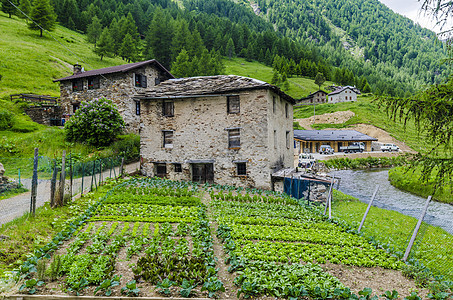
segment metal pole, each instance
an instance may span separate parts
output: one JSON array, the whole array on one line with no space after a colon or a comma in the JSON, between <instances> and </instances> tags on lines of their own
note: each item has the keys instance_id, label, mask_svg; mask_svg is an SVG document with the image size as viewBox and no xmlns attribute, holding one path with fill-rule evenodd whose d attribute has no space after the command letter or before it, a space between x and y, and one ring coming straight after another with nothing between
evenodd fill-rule
<instances>
[{"instance_id":1,"label":"metal pole","mask_svg":"<svg viewBox=\"0 0 453 300\"><path fill-rule=\"evenodd\" d=\"M19 186L21 186L21 171L19 167L18 171L18 175L19 179L18 177L19 182Z\"/></svg>"},{"instance_id":2,"label":"metal pole","mask_svg":"<svg viewBox=\"0 0 453 300\"><path fill-rule=\"evenodd\" d=\"M123 156L121 160L120 175L119 173L120 177L123 177L124 169L123 170L124 166L124 158Z\"/></svg>"},{"instance_id":3,"label":"metal pole","mask_svg":"<svg viewBox=\"0 0 453 300\"><path fill-rule=\"evenodd\" d=\"M99 180L99 184L98 184L100 187L102 180L102 159L100 159L100 171Z\"/></svg>"},{"instance_id":4,"label":"metal pole","mask_svg":"<svg viewBox=\"0 0 453 300\"><path fill-rule=\"evenodd\" d=\"M63 150L62 161L61 171L60 176L60 181L59 192L60 196L58 206L62 206L65 204L64 199L65 178L66 176L65 170L66 156L66 150Z\"/></svg>"},{"instance_id":5,"label":"metal pole","mask_svg":"<svg viewBox=\"0 0 453 300\"><path fill-rule=\"evenodd\" d=\"M415 241L415 239L420 228L421 224L423 220L429 205L429 203L431 200L432 196L429 196L422 211L421 215L417 223L412 236L405 253L403 260L406 261L409 256L411 250Z\"/></svg>"},{"instance_id":6,"label":"metal pole","mask_svg":"<svg viewBox=\"0 0 453 300\"><path fill-rule=\"evenodd\" d=\"M329 200L332 192L334 181L334 177L332 177L329 190L328 196L326 200L326 204L324 212L324 216L326 214L328 206L329 206Z\"/></svg>"},{"instance_id":7,"label":"metal pole","mask_svg":"<svg viewBox=\"0 0 453 300\"><path fill-rule=\"evenodd\" d=\"M35 148L34 151L33 173L32 182L31 201L30 206L30 213L34 216L35 216L36 204L36 199L38 180L38 175L37 171L38 165L38 148Z\"/></svg>"},{"instance_id":8,"label":"metal pole","mask_svg":"<svg viewBox=\"0 0 453 300\"><path fill-rule=\"evenodd\" d=\"M368 213L371 207L377 193L379 188L379 185L377 185L375 190L370 201L365 213L359 226L358 231L359 232L360 232L362 228Z\"/></svg>"}]
</instances>

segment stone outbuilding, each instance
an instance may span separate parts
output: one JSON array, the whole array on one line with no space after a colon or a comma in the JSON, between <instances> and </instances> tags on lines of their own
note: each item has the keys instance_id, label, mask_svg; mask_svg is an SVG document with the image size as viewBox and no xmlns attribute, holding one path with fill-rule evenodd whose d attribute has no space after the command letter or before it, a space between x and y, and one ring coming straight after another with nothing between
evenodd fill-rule
<instances>
[{"instance_id":1,"label":"stone outbuilding","mask_svg":"<svg viewBox=\"0 0 453 300\"><path fill-rule=\"evenodd\" d=\"M354 87L350 86L346 86L338 89L332 92L327 95L327 102L330 103L349 102L353 101L357 101L357 96L360 92Z\"/></svg>"},{"instance_id":2,"label":"stone outbuilding","mask_svg":"<svg viewBox=\"0 0 453 300\"><path fill-rule=\"evenodd\" d=\"M295 101L277 87L255 79L232 75L214 76L185 78L168 80L151 89L138 93L134 98L141 102L141 173L147 176L158 176L176 180L183 180L268 189L272 188L271 173L294 164L293 143L293 107Z\"/></svg>"},{"instance_id":3,"label":"stone outbuilding","mask_svg":"<svg viewBox=\"0 0 453 300\"><path fill-rule=\"evenodd\" d=\"M365 145L365 151L371 151L371 142L379 140L355 130L294 130L294 139L299 153L314 153L319 152L320 145L329 145L333 148L335 152L340 152L340 147L349 145L355 142L363 142Z\"/></svg>"},{"instance_id":4,"label":"stone outbuilding","mask_svg":"<svg viewBox=\"0 0 453 300\"><path fill-rule=\"evenodd\" d=\"M70 116L79 108L81 102L90 100L96 98L104 97L113 101L117 107L126 124L126 131L131 132L138 133L140 121L140 107L139 102L132 99L133 95L144 89L153 87L166 80L174 77L171 73L156 60L145 61L99 69L86 71L78 64L74 65L74 70L73 75L63 78L55 79L54 82L60 82L60 103L63 109L63 113Z\"/></svg>"},{"instance_id":5,"label":"stone outbuilding","mask_svg":"<svg viewBox=\"0 0 453 300\"><path fill-rule=\"evenodd\" d=\"M310 94L306 97L302 98L298 101L297 102L301 104L322 104L327 102L327 92L326 92L322 90L319 90Z\"/></svg>"}]
</instances>

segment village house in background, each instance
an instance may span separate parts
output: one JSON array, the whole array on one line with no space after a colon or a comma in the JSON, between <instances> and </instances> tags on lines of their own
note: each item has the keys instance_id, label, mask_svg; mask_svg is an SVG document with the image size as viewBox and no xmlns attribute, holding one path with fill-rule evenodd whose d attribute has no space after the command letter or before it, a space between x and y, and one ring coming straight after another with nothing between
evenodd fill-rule
<instances>
[{"instance_id":1,"label":"village house in background","mask_svg":"<svg viewBox=\"0 0 453 300\"><path fill-rule=\"evenodd\" d=\"M126 131L136 133L139 131L140 118L140 105L138 101L132 99L132 96L141 90L155 86L168 79L175 77L156 60L149 60L140 62L110 67L88 71L83 71L82 67L78 64L74 65L74 70L73 75L66 77L54 80L54 82L60 82L60 104L63 109L63 113L70 117L78 109L82 101L103 97L110 99L117 107L126 124Z\"/></svg>"},{"instance_id":2,"label":"village house in background","mask_svg":"<svg viewBox=\"0 0 453 300\"><path fill-rule=\"evenodd\" d=\"M271 173L281 169L294 166L293 133L293 105L295 101L277 87L255 79L231 75L184 78L168 80L155 87L139 93L133 98L141 102L141 172L147 176L158 176L176 180L183 180L268 189L272 189Z\"/></svg>"},{"instance_id":3,"label":"village house in background","mask_svg":"<svg viewBox=\"0 0 453 300\"><path fill-rule=\"evenodd\" d=\"M327 102L327 92L326 92L322 90L319 90L310 94L306 97L302 98L298 101L296 102L303 104L322 104Z\"/></svg>"},{"instance_id":4,"label":"village house in background","mask_svg":"<svg viewBox=\"0 0 453 300\"><path fill-rule=\"evenodd\" d=\"M318 153L321 145L329 145L333 148L335 152L340 152L340 147L348 146L353 143L362 142L366 145L364 151L371 151L371 143L379 140L355 130L294 130L294 139L296 142L296 148L299 153Z\"/></svg>"},{"instance_id":5,"label":"village house in background","mask_svg":"<svg viewBox=\"0 0 453 300\"><path fill-rule=\"evenodd\" d=\"M361 93L360 92L357 88L350 86L344 86L346 87L341 87L332 92L327 95L327 102L330 103L335 103L353 101L357 101L357 95Z\"/></svg>"}]
</instances>

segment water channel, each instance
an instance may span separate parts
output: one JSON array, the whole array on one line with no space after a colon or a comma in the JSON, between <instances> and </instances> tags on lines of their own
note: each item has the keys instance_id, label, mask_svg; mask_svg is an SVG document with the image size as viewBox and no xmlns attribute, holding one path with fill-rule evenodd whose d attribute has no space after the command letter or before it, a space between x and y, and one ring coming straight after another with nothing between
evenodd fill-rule
<instances>
[{"instance_id":1,"label":"water channel","mask_svg":"<svg viewBox=\"0 0 453 300\"><path fill-rule=\"evenodd\" d=\"M377 184L379 184L379 190L373 204L373 206L389 210L393 210L418 219L423 208L426 198L420 197L400 190L392 186L388 180L388 169L376 169L374 170L341 170L330 173L341 178L339 189L342 192L358 198L361 202L369 203L369 202ZM453 234L453 205L431 201L426 215L424 221L429 224L440 227L452 234Z\"/></svg>"}]
</instances>

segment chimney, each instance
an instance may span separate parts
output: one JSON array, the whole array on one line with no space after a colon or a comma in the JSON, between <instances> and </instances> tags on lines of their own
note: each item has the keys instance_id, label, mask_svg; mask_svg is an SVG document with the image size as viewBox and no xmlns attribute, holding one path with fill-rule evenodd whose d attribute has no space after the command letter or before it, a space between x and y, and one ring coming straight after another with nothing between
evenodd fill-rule
<instances>
[{"instance_id":1,"label":"chimney","mask_svg":"<svg viewBox=\"0 0 453 300\"><path fill-rule=\"evenodd\" d=\"M82 66L77 63L75 65L74 63L73 70L73 75L75 75L79 74L83 72L82 70Z\"/></svg>"}]
</instances>

